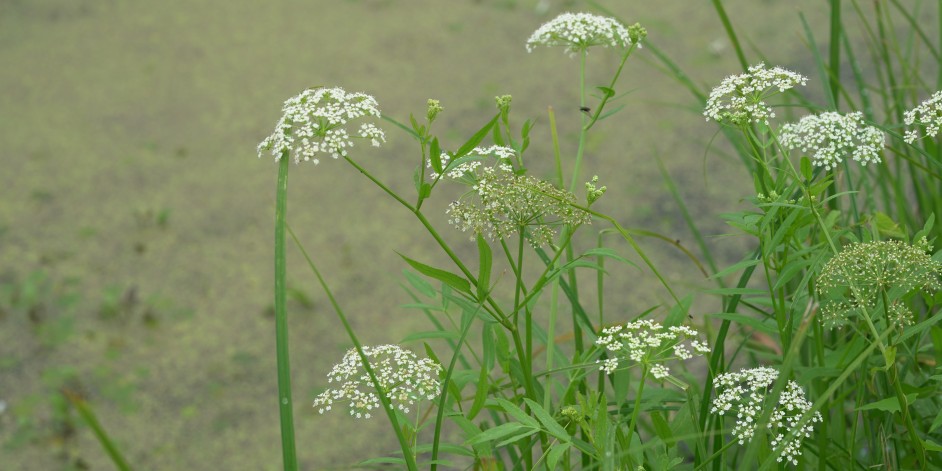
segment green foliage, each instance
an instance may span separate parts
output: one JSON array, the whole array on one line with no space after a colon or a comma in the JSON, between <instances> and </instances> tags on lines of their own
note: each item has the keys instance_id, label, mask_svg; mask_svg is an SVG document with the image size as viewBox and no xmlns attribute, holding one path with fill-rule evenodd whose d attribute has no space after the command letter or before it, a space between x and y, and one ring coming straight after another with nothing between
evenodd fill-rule
<instances>
[{"instance_id":1,"label":"green foliage","mask_svg":"<svg viewBox=\"0 0 942 471\"><path fill-rule=\"evenodd\" d=\"M445 111L431 99L424 124L411 115L408 126L385 117L416 140L414 205L347 154L343 158L416 217L451 266L432 266L404 255L406 290L433 328L405 336L404 342L422 341L426 356L442 366L441 387L427 398L436 415L410 417L395 407L371 369L367 371L400 444L400 455L365 460L362 465L392 464L411 469L461 466L473 469L669 469L872 468L940 469L942 406L940 303L940 253L931 252L941 233L932 222L942 203L942 152L932 122L911 122L909 110L942 81L927 76L920 59L926 54L938 63L938 47L921 26L919 8L893 2L866 7L849 1L864 29L849 30L841 1L832 1L828 55L821 54L809 27L806 36L827 103L815 103L797 88L809 81L799 73L750 61L721 1L712 2L745 73L728 78L712 91L699 89L676 63L652 46L655 57L705 107L754 182L754 194L743 196L750 207L722 215L728 224L754 242L755 250L730 267L719 267L669 174L662 168L668 191L681 206L702 254L683 253L717 285L698 294L717 298L722 309L700 317L694 294L680 296L632 236L639 234L672 241L661 234L623 228L614 218L569 199L579 180L588 135L597 121L617 116L618 77L646 34L636 25L632 44L616 49L621 59L610 83L587 85L585 43L569 48L579 60L580 125L574 155L564 153L550 112L557 173L547 180L533 176L524 159L536 120L528 119L515 131L510 95L496 97L497 114L464 141L452 142L432 132L432 122ZM437 197L436 185L451 180L479 193L494 182L510 184L525 174L528 191L485 204L488 218L514 226L497 231L484 224L458 226L472 232L476 246L453 247L423 212L423 201ZM669 295L670 302L634 313L634 321L614 326L604 321L606 261L644 270L604 242L603 234L619 234ZM566 45L567 35L549 26L576 21L611 28L612 20L582 16L543 26L540 45ZM784 126L772 111L781 93L792 103L791 112L817 116L800 126ZM590 216L603 228L537 211L530 207L546 201ZM367 369L368 356L310 257L310 263ZM472 172L494 152L507 181ZM454 202L448 213L453 225L472 211ZM594 179L587 184L589 205L605 195ZM588 308L582 297L594 281L598 305ZM873 74L862 74L861 57L873 58ZM279 217L283 217L284 187L279 187ZM479 150L487 138L502 149ZM598 246L582 247L589 231ZM838 109L861 110L846 120ZM709 354L705 363L690 359L695 354ZM287 369L287 356L278 361L282 375ZM281 324L278 345L288 340ZM282 277L275 294L286 295ZM849 72L854 81L837 80Z\"/></svg>"}]
</instances>

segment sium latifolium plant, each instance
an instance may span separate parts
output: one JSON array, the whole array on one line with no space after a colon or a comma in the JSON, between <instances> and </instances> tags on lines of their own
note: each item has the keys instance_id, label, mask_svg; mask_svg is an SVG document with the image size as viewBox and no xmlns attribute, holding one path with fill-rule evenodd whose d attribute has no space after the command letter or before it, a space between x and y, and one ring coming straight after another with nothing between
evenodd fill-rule
<instances>
[{"instance_id":1,"label":"sium latifolium plant","mask_svg":"<svg viewBox=\"0 0 942 471\"><path fill-rule=\"evenodd\" d=\"M354 346L327 377L328 388L313 400L317 413L344 409L356 419L368 420L383 410L401 447L398 454L362 464L392 463L408 469L743 469L797 466L825 468L835 460L855 470L881 462L925 469L942 464L932 453L942 418L931 360L942 358L933 291L938 290L939 264L930 253L931 217L913 238L889 222L860 195L874 166L887 166L886 129L863 113L813 109L797 122L783 123L775 111L779 99L810 83L806 76L782 67L744 64L744 73L728 77L702 98L707 120L717 121L734 142L754 183L753 209L725 216L730 224L754 238L758 247L734 267L714 273L723 308L699 326L689 325L692 298L679 296L635 240L636 233L594 207L606 193L597 176L585 183L580 174L589 133L600 121L617 116L606 106L624 97L615 92L628 58L640 48L648 33L640 25L626 26L615 18L568 12L539 27L525 43L528 51L557 46L578 60L579 128L573 147L560 143L553 110L549 117L556 173L543 178L524 164L548 156L528 154L534 120L515 127L510 96L496 97L496 114L462 143L448 143L433 133L433 124L445 109L440 101L429 99L422 119L386 120L415 140L413 195L397 192L349 152L357 138L379 145L386 136L371 120L380 116L373 97L332 88L308 89L285 103L284 116L258 150L273 155L280 166L276 218L276 325L285 469L294 469L284 292L284 243L288 161L316 163L321 154L344 160L408 211L449 263L438 267L403 255L410 306L426 314L432 330L411 335L399 343L420 342L425 358L400 345L363 346L301 240L292 233ZM667 305L616 313L605 309L603 260L635 264L600 242L604 233L617 233L673 300ZM586 84L590 50L621 56L610 82L594 88ZM907 125L920 126L913 139L936 131L930 102L906 117ZM425 201L448 197L445 213L425 213ZM593 275L597 305L585 304L586 271ZM595 230L599 245L584 248L577 232ZM740 272L735 287L726 287L723 276ZM688 368L705 355L704 367Z\"/></svg>"}]
</instances>

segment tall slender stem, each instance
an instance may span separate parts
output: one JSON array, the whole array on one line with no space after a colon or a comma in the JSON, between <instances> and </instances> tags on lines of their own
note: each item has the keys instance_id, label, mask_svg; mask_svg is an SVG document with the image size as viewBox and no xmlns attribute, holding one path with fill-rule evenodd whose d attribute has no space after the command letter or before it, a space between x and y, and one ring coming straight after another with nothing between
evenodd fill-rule
<instances>
[{"instance_id":1,"label":"tall slender stem","mask_svg":"<svg viewBox=\"0 0 942 471\"><path fill-rule=\"evenodd\" d=\"M285 237L288 173L290 161L288 152L284 152L279 162L279 170L276 195L275 234L275 298L274 302L276 335L276 352L279 410L284 471L298 470L295 444L291 394L287 315L286 308L286 274Z\"/></svg>"}]
</instances>

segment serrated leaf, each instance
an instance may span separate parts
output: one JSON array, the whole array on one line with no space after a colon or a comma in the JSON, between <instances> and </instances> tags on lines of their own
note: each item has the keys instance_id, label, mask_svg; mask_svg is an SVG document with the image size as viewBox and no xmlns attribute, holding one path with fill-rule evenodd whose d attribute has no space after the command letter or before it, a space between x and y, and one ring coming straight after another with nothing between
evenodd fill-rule
<instances>
[{"instance_id":1,"label":"serrated leaf","mask_svg":"<svg viewBox=\"0 0 942 471\"><path fill-rule=\"evenodd\" d=\"M491 131L492 127L496 124L499 114L497 114L486 124L478 131L464 144L458 149L453 158L457 158L466 155L474 149L484 138Z\"/></svg>"},{"instance_id":2,"label":"serrated leaf","mask_svg":"<svg viewBox=\"0 0 942 471\"><path fill-rule=\"evenodd\" d=\"M408 270L403 270L403 273L410 285L411 285L427 297L435 297L437 293L430 283Z\"/></svg>"},{"instance_id":3,"label":"serrated leaf","mask_svg":"<svg viewBox=\"0 0 942 471\"><path fill-rule=\"evenodd\" d=\"M527 430L534 432L539 431L516 422L508 422L483 431L479 434L468 439L465 443L471 445L494 441L503 439L509 436L513 436Z\"/></svg>"},{"instance_id":4,"label":"serrated leaf","mask_svg":"<svg viewBox=\"0 0 942 471\"><path fill-rule=\"evenodd\" d=\"M528 398L524 398L524 400L530 409L548 433L552 435L561 441L568 442L570 438L569 433L539 404Z\"/></svg>"},{"instance_id":5,"label":"serrated leaf","mask_svg":"<svg viewBox=\"0 0 942 471\"><path fill-rule=\"evenodd\" d=\"M496 398L495 402L509 415L521 423L534 428L539 428L539 422L535 419L531 417L524 411L514 404L502 398Z\"/></svg>"},{"instance_id":6,"label":"serrated leaf","mask_svg":"<svg viewBox=\"0 0 942 471\"><path fill-rule=\"evenodd\" d=\"M457 290L471 295L470 282L463 277L447 271L429 266L417 261L411 259L402 254L397 252L413 269L426 276L436 279Z\"/></svg>"},{"instance_id":7,"label":"serrated leaf","mask_svg":"<svg viewBox=\"0 0 942 471\"><path fill-rule=\"evenodd\" d=\"M510 444L535 434L540 431L537 429L533 429L531 430L527 430L506 438L499 442L494 446L498 447L502 447Z\"/></svg>"}]
</instances>

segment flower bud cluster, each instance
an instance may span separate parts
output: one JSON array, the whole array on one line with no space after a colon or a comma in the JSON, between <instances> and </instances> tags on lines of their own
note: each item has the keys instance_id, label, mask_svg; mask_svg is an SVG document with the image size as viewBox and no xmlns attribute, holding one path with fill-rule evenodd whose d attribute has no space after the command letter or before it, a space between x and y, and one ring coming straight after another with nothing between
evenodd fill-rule
<instances>
[{"instance_id":1,"label":"flower bud cluster","mask_svg":"<svg viewBox=\"0 0 942 471\"><path fill-rule=\"evenodd\" d=\"M597 187L596 185L599 180L599 176L593 176L592 180L585 185L587 194L587 204L590 206L598 200L607 190L607 186Z\"/></svg>"},{"instance_id":2,"label":"flower bud cluster","mask_svg":"<svg viewBox=\"0 0 942 471\"><path fill-rule=\"evenodd\" d=\"M932 248L924 236L912 245L896 240L850 244L825 264L817 281L817 293L824 298L819 318L826 327L835 327L845 324L856 314L882 314L882 300L886 294L889 305L885 306L890 322L899 325L912 324L912 313L900 298L915 291L936 291L942 288L939 278L942 273L942 262L933 259L928 253Z\"/></svg>"},{"instance_id":3,"label":"flower bud cluster","mask_svg":"<svg viewBox=\"0 0 942 471\"><path fill-rule=\"evenodd\" d=\"M911 144L917 140L926 137L933 137L939 134L940 128L942 125L942 91L937 91L929 98L913 109L909 110L904 113L904 125L909 126L918 125L924 127L924 134L922 134L916 129L911 129L906 131L904 137L905 142Z\"/></svg>"},{"instance_id":4,"label":"flower bud cluster","mask_svg":"<svg viewBox=\"0 0 942 471\"><path fill-rule=\"evenodd\" d=\"M537 46L564 46L567 53L573 54L584 51L593 46L600 45L607 47L626 47L646 36L646 31L639 25L635 25L631 31L615 19L586 13L563 13L536 30L527 41L526 46L528 52L532 52Z\"/></svg>"},{"instance_id":5,"label":"flower bud cluster","mask_svg":"<svg viewBox=\"0 0 942 471\"><path fill-rule=\"evenodd\" d=\"M354 145L353 139L361 138L370 140L373 146L380 146L381 142L385 142L385 133L373 123L363 123L356 129L347 129L348 124L355 120L366 117L379 118L380 114L376 100L372 96L361 93L347 93L342 88L309 88L300 94L285 101L283 108L283 115L277 123L274 131L258 145L258 158L269 152L278 162L284 155L291 155L297 164L302 161L318 164L317 154L328 153L335 159L348 154L346 149Z\"/></svg>"},{"instance_id":6,"label":"flower bud cluster","mask_svg":"<svg viewBox=\"0 0 942 471\"><path fill-rule=\"evenodd\" d=\"M758 419L762 414L762 408L770 389L778 378L779 372L773 368L760 367L717 375L713 383L718 395L713 400L710 412L722 416L735 414L737 420L731 432L741 446L755 436ZM814 422L823 422L820 412L815 412L809 421L799 428L801 417L812 408L812 403L806 399L803 389L794 381L788 381L772 410L767 427L772 447L784 446L777 459L778 463L784 461L796 465L801 454L801 441L811 436ZM792 439L786 441L787 435L794 431Z\"/></svg>"},{"instance_id":7,"label":"flower bud cluster","mask_svg":"<svg viewBox=\"0 0 942 471\"><path fill-rule=\"evenodd\" d=\"M393 407L405 413L409 412L411 406L421 399L433 400L439 393L441 366L429 358L420 359L412 352L395 345L382 345L374 347L363 346L363 351L369 361L380 387L391 403ZM372 411L382 407L380 399L356 349L350 349L341 362L333 367L328 376L328 382L337 384L337 389L329 389L318 395L313 404L321 414L332 409L335 402L348 404L350 415L359 418L371 418Z\"/></svg>"},{"instance_id":8,"label":"flower bud cluster","mask_svg":"<svg viewBox=\"0 0 942 471\"><path fill-rule=\"evenodd\" d=\"M656 379L663 379L670 375L670 370L662 364L671 360L686 360L695 356L711 352L709 346L699 340L699 332L686 326L675 326L667 327L649 320L638 320L625 324L604 328L595 343L609 352L609 358L599 361L602 370L609 374L613 373L624 360L645 365Z\"/></svg>"},{"instance_id":9,"label":"flower bud cluster","mask_svg":"<svg viewBox=\"0 0 942 471\"><path fill-rule=\"evenodd\" d=\"M525 232L529 242L537 248L551 243L556 236L556 225L578 225L591 223L591 216L584 211L573 207L575 196L570 192L559 189L547 182L528 175L518 175L514 171L509 159L514 156L513 149L496 146L490 148L477 148L471 153L483 156L483 160L466 161L456 166L446 166L446 175L453 179L468 183L472 191L450 205L446 211L450 223L464 232L470 232L472 240L477 233L490 240L503 239L516 232ZM485 165L489 160L492 165Z\"/></svg>"},{"instance_id":10,"label":"flower bud cluster","mask_svg":"<svg viewBox=\"0 0 942 471\"><path fill-rule=\"evenodd\" d=\"M718 122L727 122L734 125L745 125L751 122L767 124L776 115L771 107L763 101L774 94L783 92L797 85L805 85L808 78L777 66L768 70L763 62L748 68L748 73L729 76L722 81L720 85L711 91L704 114L707 120L713 119Z\"/></svg>"},{"instance_id":11,"label":"flower bud cluster","mask_svg":"<svg viewBox=\"0 0 942 471\"><path fill-rule=\"evenodd\" d=\"M829 170L834 169L848 155L864 166L869 162L880 163L880 154L885 144L885 134L876 127L864 124L862 112L843 114L836 112L825 112L820 114L806 116L800 119L798 123L787 123L780 130L779 141L784 147L809 153L813 164Z\"/></svg>"}]
</instances>

